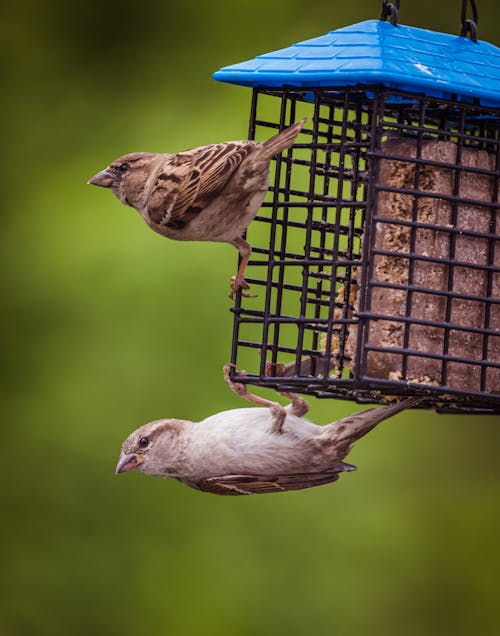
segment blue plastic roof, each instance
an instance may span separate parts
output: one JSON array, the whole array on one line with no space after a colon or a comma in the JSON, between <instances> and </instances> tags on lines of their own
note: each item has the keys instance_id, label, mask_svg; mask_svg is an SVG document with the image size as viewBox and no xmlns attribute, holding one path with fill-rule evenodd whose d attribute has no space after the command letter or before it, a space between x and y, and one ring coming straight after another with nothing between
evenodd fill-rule
<instances>
[{"instance_id":1,"label":"blue plastic roof","mask_svg":"<svg viewBox=\"0 0 500 636\"><path fill-rule=\"evenodd\" d=\"M467 101L477 97L486 106L500 106L500 48L484 41L473 42L468 38L402 25L394 26L387 21L370 20L332 31L325 35L295 44L290 47L258 56L254 59L222 68L213 75L216 80L251 87L282 87L342 86L360 84L381 85L400 90L423 93L431 96L448 98L453 94Z\"/></svg>"}]
</instances>

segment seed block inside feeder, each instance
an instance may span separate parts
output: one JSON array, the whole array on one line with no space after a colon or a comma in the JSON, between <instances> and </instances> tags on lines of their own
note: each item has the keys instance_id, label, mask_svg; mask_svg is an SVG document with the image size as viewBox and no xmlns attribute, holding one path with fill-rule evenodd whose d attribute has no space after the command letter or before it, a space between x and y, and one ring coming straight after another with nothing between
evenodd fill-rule
<instances>
[{"instance_id":1,"label":"seed block inside feeder","mask_svg":"<svg viewBox=\"0 0 500 636\"><path fill-rule=\"evenodd\" d=\"M411 354L413 352L479 361L486 349L488 361L500 362L500 305L489 302L488 297L500 297L500 278L489 271L491 255L494 266L500 267L500 247L493 241L493 256L488 238L473 235L492 232L492 211L487 206L475 205L469 201L492 202L495 178L479 171L494 171L495 157L483 150L461 148L451 141L421 141L420 159L430 163L416 163L418 144L417 140L394 139L382 143L382 153L404 158L400 160L389 158L380 161L378 212L375 229L369 313L381 318L369 320L368 344L385 350L368 352L366 373L370 376L392 380L405 377L407 381L435 385L447 384L451 389L480 390L481 368L473 364ZM500 368L491 368L487 370L486 391L500 393ZM355 327L350 330L346 348L353 359L358 332ZM404 349L408 352L405 370L403 353L392 353L390 349ZM483 329L489 313L489 330ZM418 195L407 192L418 190Z\"/></svg>"}]
</instances>

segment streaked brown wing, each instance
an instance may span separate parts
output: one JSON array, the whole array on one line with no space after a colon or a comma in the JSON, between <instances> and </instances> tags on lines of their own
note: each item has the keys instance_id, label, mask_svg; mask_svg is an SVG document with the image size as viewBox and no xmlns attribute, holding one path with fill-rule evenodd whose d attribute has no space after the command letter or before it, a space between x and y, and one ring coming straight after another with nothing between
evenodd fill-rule
<instances>
[{"instance_id":1,"label":"streaked brown wing","mask_svg":"<svg viewBox=\"0 0 500 636\"><path fill-rule=\"evenodd\" d=\"M257 145L255 141L238 141L236 142L226 142L198 148L180 154L188 154L192 157L194 166L200 173L198 196L199 200L209 199L215 194L222 190L231 176L241 163L245 157L253 151Z\"/></svg>"},{"instance_id":2,"label":"streaked brown wing","mask_svg":"<svg viewBox=\"0 0 500 636\"><path fill-rule=\"evenodd\" d=\"M342 469L339 470L317 473L274 476L269 477L260 475L232 475L210 478L197 483L197 487L204 491L222 495L242 495L266 493L305 489L330 483L337 480Z\"/></svg>"},{"instance_id":3,"label":"streaked brown wing","mask_svg":"<svg viewBox=\"0 0 500 636\"><path fill-rule=\"evenodd\" d=\"M231 176L244 159L256 147L256 142L250 141L220 143L201 147L173 155L165 165L158 178L148 198L148 213L153 222L175 229L181 229L211 201L223 188Z\"/></svg>"}]
</instances>

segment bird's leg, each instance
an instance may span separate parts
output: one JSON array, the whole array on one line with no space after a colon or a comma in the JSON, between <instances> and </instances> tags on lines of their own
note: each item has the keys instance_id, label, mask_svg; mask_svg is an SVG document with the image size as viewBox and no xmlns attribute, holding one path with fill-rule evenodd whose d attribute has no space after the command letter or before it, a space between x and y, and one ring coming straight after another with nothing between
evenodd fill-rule
<instances>
[{"instance_id":1,"label":"bird's leg","mask_svg":"<svg viewBox=\"0 0 500 636\"><path fill-rule=\"evenodd\" d=\"M291 392L280 392L281 395L291 400L292 404L287 407L290 413L299 417L301 417L309 411L310 407L306 400ZM286 368L282 363L273 363L268 360L265 364L265 376L268 377L273 375L281 376Z\"/></svg>"},{"instance_id":2,"label":"bird's leg","mask_svg":"<svg viewBox=\"0 0 500 636\"><path fill-rule=\"evenodd\" d=\"M288 405L287 410L292 414L298 417L302 417L304 415L309 411L310 407L307 401L303 398L293 393L289 392L280 392L281 395L291 400L291 405Z\"/></svg>"},{"instance_id":3,"label":"bird's leg","mask_svg":"<svg viewBox=\"0 0 500 636\"><path fill-rule=\"evenodd\" d=\"M243 277L250 258L251 252L251 247L248 242L241 237L239 237L229 242L240 252L241 260L237 274L231 278L231 291L229 294L229 299L234 299L236 293L239 289L248 290L250 287ZM256 297L242 292L243 297Z\"/></svg>"},{"instance_id":4,"label":"bird's leg","mask_svg":"<svg viewBox=\"0 0 500 636\"><path fill-rule=\"evenodd\" d=\"M271 431L273 433L281 433L284 422L288 411L281 405L248 392L246 385L231 381L229 374L231 368L235 368L233 364L226 364L223 369L224 374L224 378L231 390L241 397L249 401L269 408L273 417L273 421ZM246 375L246 371L234 371L238 375Z\"/></svg>"}]
</instances>

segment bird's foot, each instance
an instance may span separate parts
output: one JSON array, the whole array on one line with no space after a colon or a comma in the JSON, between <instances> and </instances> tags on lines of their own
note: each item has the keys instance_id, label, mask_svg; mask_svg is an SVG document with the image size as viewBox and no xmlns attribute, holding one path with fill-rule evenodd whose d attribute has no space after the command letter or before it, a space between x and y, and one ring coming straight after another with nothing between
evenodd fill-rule
<instances>
[{"instance_id":1,"label":"bird's foot","mask_svg":"<svg viewBox=\"0 0 500 636\"><path fill-rule=\"evenodd\" d=\"M234 300L236 293L240 290L249 290L250 287L242 275L237 274L237 275L232 277L230 286L231 290L228 297L232 300ZM248 294L242 291L242 296L246 298L254 298L258 296L254 295Z\"/></svg>"},{"instance_id":2,"label":"bird's foot","mask_svg":"<svg viewBox=\"0 0 500 636\"><path fill-rule=\"evenodd\" d=\"M284 373L285 369L285 365L281 363L274 363L266 360L264 373L266 377L281 377Z\"/></svg>"},{"instance_id":3,"label":"bird's foot","mask_svg":"<svg viewBox=\"0 0 500 636\"><path fill-rule=\"evenodd\" d=\"M235 364L229 363L223 366L223 373L224 379L228 385L231 390L241 397L248 399L249 394L247 389L245 385L237 382L233 382L230 377L230 373L231 369L235 369L235 374L241 376L246 375L246 371L242 370L236 370Z\"/></svg>"}]
</instances>

